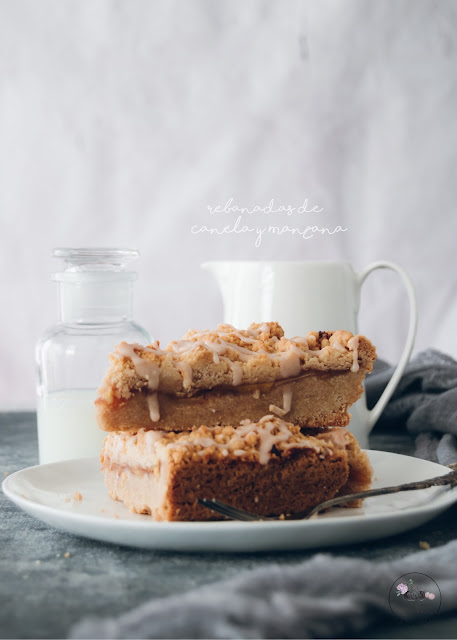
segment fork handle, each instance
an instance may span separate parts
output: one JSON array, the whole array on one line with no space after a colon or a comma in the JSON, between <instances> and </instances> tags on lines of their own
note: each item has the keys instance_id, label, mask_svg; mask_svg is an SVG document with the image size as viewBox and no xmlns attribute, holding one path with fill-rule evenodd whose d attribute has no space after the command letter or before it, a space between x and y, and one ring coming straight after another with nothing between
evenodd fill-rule
<instances>
[{"instance_id":1,"label":"fork handle","mask_svg":"<svg viewBox=\"0 0 457 640\"><path fill-rule=\"evenodd\" d=\"M457 470L453 470L448 474L426 480L413 482L394 486L375 489L337 497L324 502L317 506L307 513L306 517L307 519L316 514L322 510L354 500L400 492L404 491L417 490L428 488L435 486L440 486L457 484ZM451 469L455 468L457 465L448 465Z\"/></svg>"}]
</instances>

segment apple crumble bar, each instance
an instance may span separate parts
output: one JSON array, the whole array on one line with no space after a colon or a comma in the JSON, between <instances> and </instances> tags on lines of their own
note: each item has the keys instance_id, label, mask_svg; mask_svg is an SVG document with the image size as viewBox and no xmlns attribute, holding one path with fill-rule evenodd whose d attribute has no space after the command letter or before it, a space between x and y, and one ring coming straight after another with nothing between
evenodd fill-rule
<instances>
[{"instance_id":1,"label":"apple crumble bar","mask_svg":"<svg viewBox=\"0 0 457 640\"><path fill-rule=\"evenodd\" d=\"M309 332L307 336L287 339L278 323L251 324L247 330L238 330L225 323L213 331L189 331L182 340L173 341L163 350L157 342L145 347L135 344L121 343L110 357L110 367L100 388L96 402L96 413L99 426L104 430L136 432L140 429L164 431L185 431L203 424L209 426L237 424L246 418L256 422L267 414L272 413L302 427L346 426L349 422L348 409L363 393L362 380L371 371L376 355L375 349L367 338L345 331Z\"/></svg>"},{"instance_id":2,"label":"apple crumble bar","mask_svg":"<svg viewBox=\"0 0 457 640\"><path fill-rule=\"evenodd\" d=\"M238 507L263 515L293 514L312 507L343 490L351 473L345 438L317 437L303 435L298 427L272 415L268 415L258 422L244 421L238 426L201 427L186 433L170 433L143 429L134 435L127 433L111 433L107 436L101 456L106 486L111 497L122 501L134 512L150 514L157 520L199 520L220 519L218 515L198 504L198 498L218 498Z\"/></svg>"}]
</instances>

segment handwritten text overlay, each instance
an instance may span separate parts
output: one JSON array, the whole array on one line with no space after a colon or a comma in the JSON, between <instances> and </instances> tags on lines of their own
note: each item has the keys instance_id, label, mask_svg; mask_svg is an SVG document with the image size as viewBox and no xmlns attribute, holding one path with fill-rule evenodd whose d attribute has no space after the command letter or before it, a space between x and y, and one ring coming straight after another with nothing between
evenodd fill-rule
<instances>
[{"instance_id":1,"label":"handwritten text overlay","mask_svg":"<svg viewBox=\"0 0 457 640\"><path fill-rule=\"evenodd\" d=\"M219 215L230 219L217 226L209 225L192 225L191 230L192 235L207 234L213 236L245 234L253 234L255 247L259 248L265 234L281 237L298 236L305 240L309 240L316 236L330 236L348 230L340 225L332 227L311 223L306 224L301 217L305 214L316 214L324 212L323 208L310 205L307 198L298 208L290 205L276 205L273 199L265 206L241 207L233 203L233 198L230 198L224 205L208 206L210 216ZM288 224L284 224L284 216L294 216L293 220L287 220ZM270 216L271 224L266 224L265 216ZM237 216L235 220L229 218ZM298 224L294 223L298 218Z\"/></svg>"}]
</instances>

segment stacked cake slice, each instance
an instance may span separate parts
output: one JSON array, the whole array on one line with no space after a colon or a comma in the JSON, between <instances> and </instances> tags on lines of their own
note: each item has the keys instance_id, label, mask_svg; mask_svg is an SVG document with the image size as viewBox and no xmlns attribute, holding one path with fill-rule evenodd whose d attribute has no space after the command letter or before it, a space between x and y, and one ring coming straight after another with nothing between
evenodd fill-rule
<instances>
[{"instance_id":1,"label":"stacked cake slice","mask_svg":"<svg viewBox=\"0 0 457 640\"><path fill-rule=\"evenodd\" d=\"M99 426L109 432L101 456L106 485L111 496L122 501L134 511L152 514L157 520L200 520L216 518L216 514L198 505L198 498L218 498L239 507L264 515L294 514L338 494L364 489L370 485L371 469L367 458L345 426L349 423L348 407L361 396L363 379L372 368L376 356L374 348L366 338L345 331L310 333L303 338L286 339L278 323L252 324L247 330L237 330L230 325L220 325L216 331L191 331L181 340L171 342L164 350L156 343L146 346L122 343L111 356L111 365L99 391L96 408Z\"/></svg>"}]
</instances>

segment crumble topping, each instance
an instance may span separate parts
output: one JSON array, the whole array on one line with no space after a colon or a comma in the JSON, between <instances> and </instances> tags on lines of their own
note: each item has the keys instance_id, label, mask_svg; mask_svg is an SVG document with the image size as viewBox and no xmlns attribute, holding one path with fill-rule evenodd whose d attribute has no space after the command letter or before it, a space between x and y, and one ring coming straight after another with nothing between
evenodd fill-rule
<instances>
[{"instance_id":1,"label":"crumble topping","mask_svg":"<svg viewBox=\"0 0 457 640\"><path fill-rule=\"evenodd\" d=\"M161 417L157 392L173 395L177 397L190 397L202 390L208 390L216 387L263 384L300 376L309 371L349 371L356 372L360 369L366 373L371 371L376 354L370 342L364 336L353 336L349 331L321 332L309 332L306 337L285 338L282 326L275 322L258 324L254 323L246 330L238 330L228 324L219 324L217 330L196 331L191 329L181 340L173 340L162 350L158 340L145 347L138 344L121 343L110 357L111 365L99 390L98 402L109 404L125 400L138 391L147 391L151 420L156 423ZM283 409L273 406L269 410L283 417L287 412L286 396ZM253 388L253 394L259 393Z\"/></svg>"},{"instance_id":2,"label":"crumble topping","mask_svg":"<svg viewBox=\"0 0 457 640\"><path fill-rule=\"evenodd\" d=\"M168 460L176 462L186 459L191 460L209 459L215 456L255 461L266 465L272 457L280 457L290 449L310 449L325 457L333 454L331 444L314 437L303 435L298 426L286 422L272 415L266 415L258 422L244 420L237 426L200 427L189 432L162 432L142 429L135 435L124 433L112 433L107 436L101 458L103 464L107 458L110 464L126 464L131 467L142 468L149 471Z\"/></svg>"}]
</instances>

